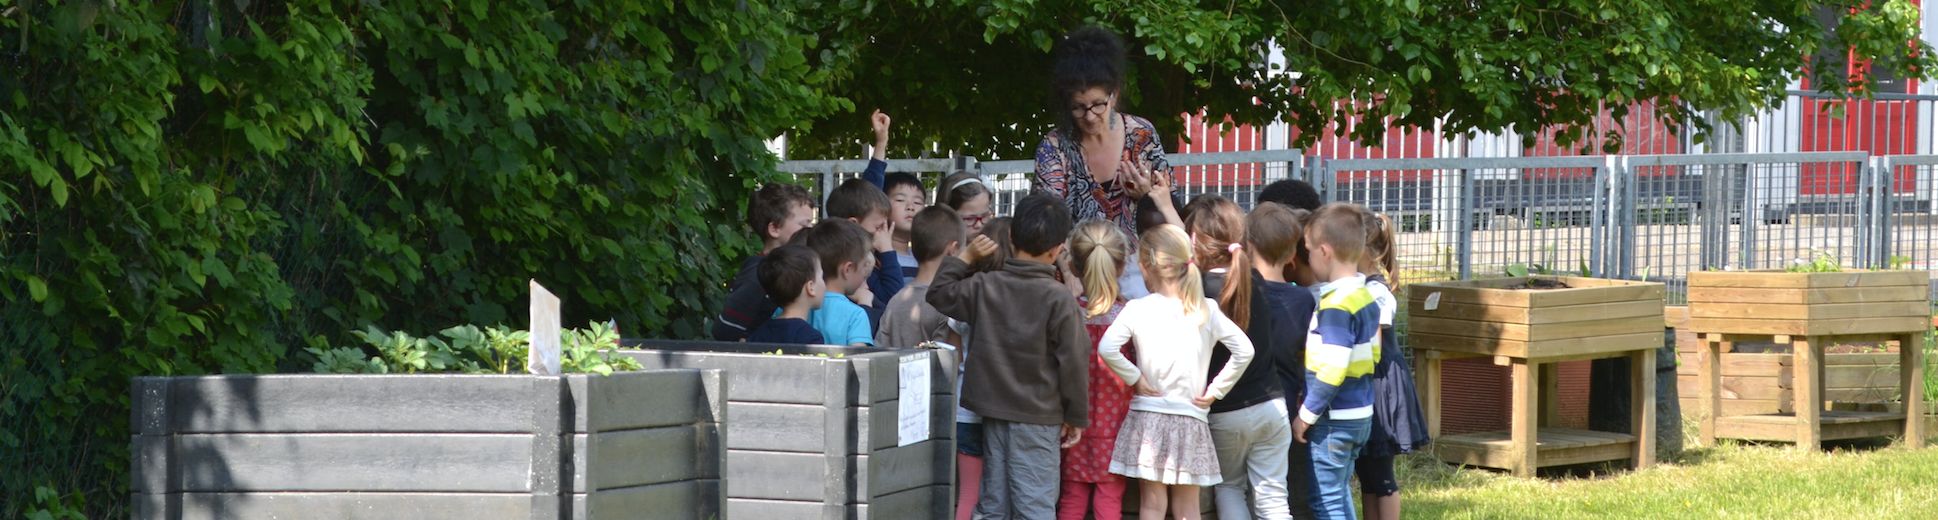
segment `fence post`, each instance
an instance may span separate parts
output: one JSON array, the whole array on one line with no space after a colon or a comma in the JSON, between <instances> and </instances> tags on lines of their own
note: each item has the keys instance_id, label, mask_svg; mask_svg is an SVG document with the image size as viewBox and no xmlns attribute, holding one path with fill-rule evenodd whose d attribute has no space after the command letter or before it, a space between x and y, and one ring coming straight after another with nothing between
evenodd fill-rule
<instances>
[{"instance_id":1,"label":"fence post","mask_svg":"<svg viewBox=\"0 0 1938 520\"><path fill-rule=\"evenodd\" d=\"M1754 262L1756 228L1762 218L1759 199L1757 195L1757 174L1754 164L1746 163L1743 165L1744 183L1743 206L1741 210L1740 217L1742 231L1739 244L1740 266L1744 269L1756 269Z\"/></svg>"},{"instance_id":2,"label":"fence post","mask_svg":"<svg viewBox=\"0 0 1938 520\"><path fill-rule=\"evenodd\" d=\"M1472 169L1457 169L1458 175L1460 195L1457 200L1456 256L1460 280L1472 279L1472 247L1474 223L1474 190L1471 175Z\"/></svg>"},{"instance_id":3,"label":"fence post","mask_svg":"<svg viewBox=\"0 0 1938 520\"><path fill-rule=\"evenodd\" d=\"M1860 166L1854 211L1854 222L1856 242L1853 260L1856 268L1873 268L1876 257L1875 242L1876 237L1874 211L1876 192L1875 173L1878 169L1878 157L1872 157Z\"/></svg>"},{"instance_id":4,"label":"fence post","mask_svg":"<svg viewBox=\"0 0 1938 520\"><path fill-rule=\"evenodd\" d=\"M1733 172L1732 167L1696 166L1684 166L1685 169L1694 168L1702 172L1703 196L1700 203L1700 243L1699 247L1700 261L1699 270L1722 270L1727 264L1727 252L1728 206L1731 205L1728 188L1734 184L1730 178Z\"/></svg>"},{"instance_id":5,"label":"fence post","mask_svg":"<svg viewBox=\"0 0 1938 520\"><path fill-rule=\"evenodd\" d=\"M1589 263L1589 275L1597 277L1607 277L1611 248L1607 247L1613 242L1612 237L1607 236L1608 223L1613 217L1610 205L1615 198L1611 192L1614 188L1615 177L1612 173L1615 158L1611 156L1603 156L1603 165L1595 169L1591 186Z\"/></svg>"}]
</instances>

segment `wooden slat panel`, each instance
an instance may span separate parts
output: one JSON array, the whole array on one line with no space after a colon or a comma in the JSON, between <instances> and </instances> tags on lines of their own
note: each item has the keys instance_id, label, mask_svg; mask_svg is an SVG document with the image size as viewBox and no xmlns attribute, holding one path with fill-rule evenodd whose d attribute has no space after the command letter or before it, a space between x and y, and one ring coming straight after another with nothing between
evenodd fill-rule
<instances>
[{"instance_id":1,"label":"wooden slat panel","mask_svg":"<svg viewBox=\"0 0 1938 520\"><path fill-rule=\"evenodd\" d=\"M1523 324L1554 324L1661 315L1663 307L1660 301L1628 301L1552 307L1523 307L1454 303L1442 303L1431 311L1426 310L1423 301L1410 301L1409 316Z\"/></svg>"},{"instance_id":2,"label":"wooden slat panel","mask_svg":"<svg viewBox=\"0 0 1938 520\"><path fill-rule=\"evenodd\" d=\"M1928 285L1930 279L1928 274L1922 271L1871 271L1849 270L1844 272L1830 273L1791 273L1779 271L1736 271L1732 272L1710 271L1692 272L1688 274L1689 287L1807 288L1879 287L1890 286Z\"/></svg>"},{"instance_id":3,"label":"wooden slat panel","mask_svg":"<svg viewBox=\"0 0 1938 520\"><path fill-rule=\"evenodd\" d=\"M1560 339L1532 342L1490 339L1481 337L1448 335L1423 332L1416 328L1409 339L1415 348L1470 353L1491 356L1503 356L1529 358L1549 358L1606 352L1620 352L1661 346L1661 332L1654 332Z\"/></svg>"},{"instance_id":4,"label":"wooden slat panel","mask_svg":"<svg viewBox=\"0 0 1938 520\"><path fill-rule=\"evenodd\" d=\"M1827 364L1824 368L1824 384L1827 389L1857 389L1862 390L1879 389L1892 395L1898 393L1899 371L1895 365L1841 365ZM1786 370L1777 372L1779 384L1787 389L1792 387L1792 372Z\"/></svg>"},{"instance_id":5,"label":"wooden slat panel","mask_svg":"<svg viewBox=\"0 0 1938 520\"><path fill-rule=\"evenodd\" d=\"M1409 316L1409 325L1412 332L1483 338L1496 338L1513 341L1537 341L1592 337L1623 334L1650 333L1656 335L1659 344L1662 330L1660 317L1635 317L1584 322L1535 325L1437 318L1422 316Z\"/></svg>"},{"instance_id":6,"label":"wooden slat panel","mask_svg":"<svg viewBox=\"0 0 1938 520\"><path fill-rule=\"evenodd\" d=\"M168 382L167 415L169 431L182 433L429 432L531 432L531 382L529 377L498 375L432 375L394 376L295 374L289 375L227 375L174 378Z\"/></svg>"},{"instance_id":7,"label":"wooden slat panel","mask_svg":"<svg viewBox=\"0 0 1938 520\"><path fill-rule=\"evenodd\" d=\"M1723 353L1721 368L1723 376L1748 376L1752 377L1769 376L1781 371L1788 365L1789 354ZM1678 374L1695 374L1698 370L1702 355L1698 353L1679 354Z\"/></svg>"},{"instance_id":8,"label":"wooden slat panel","mask_svg":"<svg viewBox=\"0 0 1938 520\"><path fill-rule=\"evenodd\" d=\"M1709 318L1691 317L1690 328L1697 331L1742 334L1810 336L1824 336L1846 334L1866 334L1900 332L1921 332L1929 327L1928 319L1916 317L1858 318L1851 319L1812 321L1798 320L1769 320L1730 318Z\"/></svg>"},{"instance_id":9,"label":"wooden slat panel","mask_svg":"<svg viewBox=\"0 0 1938 520\"><path fill-rule=\"evenodd\" d=\"M1767 400L1730 399L1721 401L1724 416L1735 416L1759 414L1778 413L1782 411L1777 400ZM1684 410L1700 410L1701 402L1692 392L1678 400Z\"/></svg>"},{"instance_id":10,"label":"wooden slat panel","mask_svg":"<svg viewBox=\"0 0 1938 520\"><path fill-rule=\"evenodd\" d=\"M448 519L453 520L521 520L531 518L532 495L527 493L332 493L277 492L273 493L182 493L172 496L180 501L182 518L224 518L247 519L296 518L350 518L376 520ZM169 495L136 495L135 502L171 499Z\"/></svg>"},{"instance_id":11,"label":"wooden slat panel","mask_svg":"<svg viewBox=\"0 0 1938 520\"><path fill-rule=\"evenodd\" d=\"M178 459L175 492L292 491L490 492L529 492L533 441L531 435L506 434L191 434L175 436L174 458Z\"/></svg>"},{"instance_id":12,"label":"wooden slat panel","mask_svg":"<svg viewBox=\"0 0 1938 520\"><path fill-rule=\"evenodd\" d=\"M1818 288L1814 289L1741 287L1701 287L1691 286L1687 293L1689 302L1718 303L1772 303L1795 304L1834 304L1899 301L1929 301L1929 287L1912 286L1890 287Z\"/></svg>"},{"instance_id":13,"label":"wooden slat panel","mask_svg":"<svg viewBox=\"0 0 1938 520\"><path fill-rule=\"evenodd\" d=\"M1886 302L1830 304L1713 303L1709 302L1695 302L1690 306L1692 318L1794 319L1817 320L1875 317L1927 317L1932 312L1929 303L1924 301Z\"/></svg>"},{"instance_id":14,"label":"wooden slat panel","mask_svg":"<svg viewBox=\"0 0 1938 520\"><path fill-rule=\"evenodd\" d=\"M649 517L688 520L716 520L722 517L722 483L718 480L693 480L663 484L604 490L588 494L574 495L575 518L587 518L592 520Z\"/></svg>"},{"instance_id":15,"label":"wooden slat panel","mask_svg":"<svg viewBox=\"0 0 1938 520\"><path fill-rule=\"evenodd\" d=\"M719 445L708 439L718 439L719 428L712 424L707 424L574 435L574 449L579 459L572 476L574 491L583 492L701 479L718 479L721 475Z\"/></svg>"}]
</instances>

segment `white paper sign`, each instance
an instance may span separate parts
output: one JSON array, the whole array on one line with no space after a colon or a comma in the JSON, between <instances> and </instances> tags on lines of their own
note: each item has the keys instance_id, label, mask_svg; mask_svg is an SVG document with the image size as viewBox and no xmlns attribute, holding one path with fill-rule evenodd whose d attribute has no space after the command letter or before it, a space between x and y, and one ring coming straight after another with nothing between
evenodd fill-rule
<instances>
[{"instance_id":1,"label":"white paper sign","mask_svg":"<svg viewBox=\"0 0 1938 520\"><path fill-rule=\"evenodd\" d=\"M1432 292L1426 299L1424 303L1424 310L1429 311L1437 310L1441 297L1441 292Z\"/></svg>"},{"instance_id":2,"label":"white paper sign","mask_svg":"<svg viewBox=\"0 0 1938 520\"><path fill-rule=\"evenodd\" d=\"M535 279L530 281L531 296L530 313L530 344L527 369L530 373L544 375L557 375L561 373L561 332L560 299L544 288Z\"/></svg>"},{"instance_id":3,"label":"white paper sign","mask_svg":"<svg viewBox=\"0 0 1938 520\"><path fill-rule=\"evenodd\" d=\"M929 353L908 354L901 357L899 387L898 446L906 446L928 440L930 436L931 377Z\"/></svg>"}]
</instances>

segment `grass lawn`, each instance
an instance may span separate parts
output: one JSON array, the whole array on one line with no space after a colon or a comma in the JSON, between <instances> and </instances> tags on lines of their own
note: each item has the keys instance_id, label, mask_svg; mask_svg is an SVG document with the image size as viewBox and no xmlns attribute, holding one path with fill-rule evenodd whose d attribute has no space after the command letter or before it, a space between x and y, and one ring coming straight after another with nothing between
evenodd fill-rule
<instances>
[{"instance_id":1,"label":"grass lawn","mask_svg":"<svg viewBox=\"0 0 1938 520\"><path fill-rule=\"evenodd\" d=\"M1599 518L1748 519L1938 519L1938 448L1913 450L1891 447L1840 448L1832 452L1802 453L1785 444L1726 444L1720 447L1686 449L1683 460L1638 471L1597 471L1537 479L1519 479L1487 470L1457 468L1420 456L1401 462L1403 517L1433 519L1589 519Z\"/></svg>"}]
</instances>

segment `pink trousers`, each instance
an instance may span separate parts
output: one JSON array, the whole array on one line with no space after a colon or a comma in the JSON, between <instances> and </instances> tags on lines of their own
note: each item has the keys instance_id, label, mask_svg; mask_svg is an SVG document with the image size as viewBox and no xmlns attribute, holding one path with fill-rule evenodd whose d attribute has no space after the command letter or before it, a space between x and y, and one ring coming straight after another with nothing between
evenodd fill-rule
<instances>
[{"instance_id":1,"label":"pink trousers","mask_svg":"<svg viewBox=\"0 0 1938 520\"><path fill-rule=\"evenodd\" d=\"M1057 520L1083 520L1088 512L1095 511L1095 519L1121 519L1124 494L1126 490L1128 480L1120 476L1113 475L1117 480L1107 483L1090 483L1065 480L1061 482L1061 494L1057 511Z\"/></svg>"}]
</instances>

